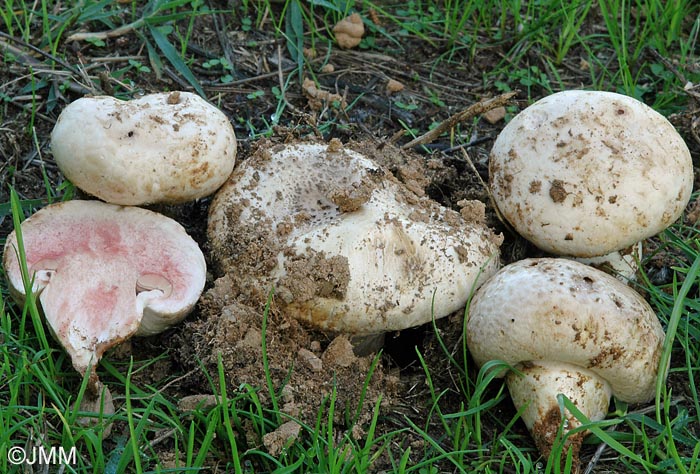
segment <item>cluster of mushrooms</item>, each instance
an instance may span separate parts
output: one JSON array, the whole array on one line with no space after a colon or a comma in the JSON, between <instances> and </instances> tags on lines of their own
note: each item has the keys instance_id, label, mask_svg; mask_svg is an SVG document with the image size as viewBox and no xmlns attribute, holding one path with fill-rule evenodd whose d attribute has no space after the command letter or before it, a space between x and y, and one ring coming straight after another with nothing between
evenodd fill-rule
<instances>
[{"instance_id":1,"label":"cluster of mushrooms","mask_svg":"<svg viewBox=\"0 0 700 474\"><path fill-rule=\"evenodd\" d=\"M182 319L194 306L204 286L206 270L201 251L180 225L164 216L134 206L159 202L184 202L217 192L211 204L207 231L213 259L220 271L232 276L233 291L264 301L269 289L274 288L279 309L317 329L370 338L382 333L413 327L458 311L468 304L467 343L478 365L494 360L506 361L513 369L503 374L515 403L543 454L547 456L558 433L580 426L580 421L559 406L557 394L565 394L590 421L605 417L611 395L634 404L652 397L664 333L656 316L644 299L622 281L574 259L607 263L631 280L640 256L641 241L663 230L680 216L690 197L693 175L689 150L667 120L635 99L612 93L573 91L554 94L528 107L508 124L495 142L490 161L491 191L499 211L519 233L556 258L527 259L499 269L501 238L484 224L484 205L467 201L461 213L443 207L400 181L368 157L335 139L328 143L263 144L234 170L236 143L230 123L218 109L188 93L156 94L125 103L108 97L83 98L65 108L52 135L52 151L61 170L77 187L105 201L73 201L45 207L21 225L30 282L23 280L18 258L16 232L8 238L3 260L13 294L21 303L29 292L37 294L49 325L81 374L88 374L93 394L101 388L94 369L104 351L131 336L154 334ZM583 434L568 439L576 455Z\"/></svg>"},{"instance_id":2,"label":"cluster of mushrooms","mask_svg":"<svg viewBox=\"0 0 700 474\"><path fill-rule=\"evenodd\" d=\"M78 99L63 110L52 133L52 151L59 168L77 187L103 200L76 200L52 204L41 209L22 223L21 234L27 269L21 269L17 229L9 235L5 245L3 262L12 296L21 305L30 293L36 296L51 331L70 356L75 370L89 378L83 408L102 407L107 412L113 411L110 394L96 375L97 364L104 352L134 335L153 335L183 319L196 304L205 285L207 264L199 246L176 221L158 213L135 206L164 202L183 202L209 195L222 185L233 169L236 155L236 139L231 124L222 112L193 93L175 92L156 94L127 102L108 97L94 97Z\"/></svg>"}]
</instances>

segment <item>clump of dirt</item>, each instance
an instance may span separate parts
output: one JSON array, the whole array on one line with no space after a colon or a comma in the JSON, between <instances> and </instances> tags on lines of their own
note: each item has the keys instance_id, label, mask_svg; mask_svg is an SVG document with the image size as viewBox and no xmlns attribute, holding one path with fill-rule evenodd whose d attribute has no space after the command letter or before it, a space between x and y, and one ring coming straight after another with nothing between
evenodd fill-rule
<instances>
[{"instance_id":1,"label":"clump of dirt","mask_svg":"<svg viewBox=\"0 0 700 474\"><path fill-rule=\"evenodd\" d=\"M281 412L313 424L323 400L336 390L336 422L350 430L356 425L362 425L370 420L373 406L380 397L388 404L395 395L398 384L398 377L385 371L379 363L373 368L373 357L355 357L349 340L344 336L330 337L307 329L296 320L287 316L273 304L270 308L266 326L263 330L264 308L230 292L234 282L228 274L215 281L213 287L204 294L201 302L199 318L185 323L175 335L178 359L187 369L196 369L199 363L211 374L216 374L219 356L222 363L229 391L234 392L245 384L255 387L262 387L266 379L263 361L263 337L265 341L266 356L274 390L282 393L279 402ZM272 401L267 390L261 389L257 394L264 405L270 406ZM353 413L360 414L356 419L348 420L342 418L346 407ZM270 448L278 445L271 442Z\"/></svg>"}]
</instances>

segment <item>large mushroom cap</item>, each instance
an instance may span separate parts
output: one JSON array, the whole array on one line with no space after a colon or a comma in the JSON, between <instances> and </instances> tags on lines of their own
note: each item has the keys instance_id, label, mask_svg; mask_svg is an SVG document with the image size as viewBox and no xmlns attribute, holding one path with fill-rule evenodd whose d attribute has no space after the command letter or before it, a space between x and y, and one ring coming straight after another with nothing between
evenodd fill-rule
<instances>
[{"instance_id":1,"label":"large mushroom cap","mask_svg":"<svg viewBox=\"0 0 700 474\"><path fill-rule=\"evenodd\" d=\"M52 132L51 147L57 164L66 177L82 190L108 202L125 205L136 205L160 202L185 202L211 194L225 182L234 167L236 154L236 138L231 124L222 112L195 94L184 92L173 92L147 95L138 99L124 101L105 96L82 98L68 105L62 112Z\"/></svg>"},{"instance_id":2,"label":"large mushroom cap","mask_svg":"<svg viewBox=\"0 0 700 474\"><path fill-rule=\"evenodd\" d=\"M519 233L542 249L556 255L587 257L603 255L626 248L663 230L678 218L689 201L693 183L693 168L689 150L672 125L661 115L635 99L615 93L588 91L565 91L544 98L519 113L503 130L495 142L490 159L491 188L498 208Z\"/></svg>"},{"instance_id":3,"label":"large mushroom cap","mask_svg":"<svg viewBox=\"0 0 700 474\"><path fill-rule=\"evenodd\" d=\"M517 407L530 403L531 407L523 413L523 419L533 433L542 451L547 454L561 419L556 397L556 393L564 393L591 419L601 419L606 413L611 392L621 400L632 403L645 402L653 397L658 372L664 333L654 311L639 294L613 277L581 263L564 259L541 258L523 260L504 267L477 291L470 305L467 324L467 343L475 362L481 366L489 360L503 360L525 374L523 378L511 372L506 380ZM573 417L569 417L569 428L579 425Z\"/></svg>"},{"instance_id":4,"label":"large mushroom cap","mask_svg":"<svg viewBox=\"0 0 700 474\"><path fill-rule=\"evenodd\" d=\"M154 334L179 321L194 307L204 286L206 269L204 258L198 246L178 223L162 215L139 208L117 206L94 201L70 201L45 207L23 222L21 228L29 275L34 278L32 292L39 295L39 301L49 325L56 337L71 356L74 367L83 375L91 364L92 387L96 387L95 365L106 350L135 334L146 335ZM22 304L26 296L17 253L17 235L13 230L6 241L3 262L13 297Z\"/></svg>"},{"instance_id":5,"label":"large mushroom cap","mask_svg":"<svg viewBox=\"0 0 700 474\"><path fill-rule=\"evenodd\" d=\"M415 326L446 315L464 306L471 290L497 269L499 239L480 223L466 223L457 213L417 197L372 161L336 142L330 144L299 144L263 150L243 163L216 196L210 210L209 235L214 255L225 271L250 278L243 286L266 290L273 286L288 313L321 329L356 334L373 334Z\"/></svg>"}]
</instances>

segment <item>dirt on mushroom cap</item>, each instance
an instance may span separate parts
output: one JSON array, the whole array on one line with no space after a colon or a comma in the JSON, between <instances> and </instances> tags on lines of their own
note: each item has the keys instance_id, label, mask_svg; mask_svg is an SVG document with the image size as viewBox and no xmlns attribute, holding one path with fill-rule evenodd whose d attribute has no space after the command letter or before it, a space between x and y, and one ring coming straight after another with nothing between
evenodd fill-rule
<instances>
[{"instance_id":1,"label":"dirt on mushroom cap","mask_svg":"<svg viewBox=\"0 0 700 474\"><path fill-rule=\"evenodd\" d=\"M62 111L52 132L52 150L57 163L65 176L81 189L108 202L125 205L138 205L160 202L181 203L212 194L227 179L233 168L236 156L236 140L233 128L224 113L194 93L176 92L151 94L126 102L107 96L85 97L70 104Z\"/></svg>"},{"instance_id":2,"label":"dirt on mushroom cap","mask_svg":"<svg viewBox=\"0 0 700 474\"><path fill-rule=\"evenodd\" d=\"M522 260L505 267L476 293L471 303L467 325L467 342L477 364L481 365L489 360L503 360L511 364L532 361L554 360L580 366L596 373L608 382L619 399L632 403L646 401L653 395L664 336L663 330L655 314L647 302L631 288L609 275L580 263L564 259L541 258Z\"/></svg>"},{"instance_id":3,"label":"dirt on mushroom cap","mask_svg":"<svg viewBox=\"0 0 700 474\"><path fill-rule=\"evenodd\" d=\"M668 120L643 103L625 95L594 91L563 91L541 99L518 114L500 133L493 147L490 160L491 187L499 209L520 234L542 249L553 254L580 257L600 256L627 247L666 228L678 218L689 200L693 182L693 166L688 148Z\"/></svg>"},{"instance_id":4,"label":"dirt on mushroom cap","mask_svg":"<svg viewBox=\"0 0 700 474\"><path fill-rule=\"evenodd\" d=\"M432 314L440 318L464 305L472 285L477 285L495 271L501 236L496 236L482 224L483 214L467 221L458 213L419 196L400 184L390 173L338 141L331 141L330 145L308 143L267 150L264 145L236 171L212 202L208 234L215 256L223 271L242 273L245 284L240 287L276 286L280 302L288 312L321 328L355 334L369 334L406 328L429 321ZM473 206L474 213L483 212L483 207ZM434 306L431 312L431 295L435 290Z\"/></svg>"}]
</instances>

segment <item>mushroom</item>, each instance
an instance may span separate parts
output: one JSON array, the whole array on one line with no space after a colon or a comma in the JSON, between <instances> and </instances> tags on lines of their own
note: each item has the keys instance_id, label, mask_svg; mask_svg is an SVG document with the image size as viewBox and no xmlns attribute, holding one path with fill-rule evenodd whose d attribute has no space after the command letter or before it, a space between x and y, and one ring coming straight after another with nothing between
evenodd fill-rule
<instances>
[{"instance_id":1,"label":"mushroom","mask_svg":"<svg viewBox=\"0 0 700 474\"><path fill-rule=\"evenodd\" d=\"M204 257L197 244L178 223L167 217L144 209L118 206L95 201L79 201L75 200L51 205L41 209L22 223L21 230L29 276L32 280L30 291L37 296L50 329L70 356L74 367L82 375L88 374L88 387L93 395L98 394L101 386L96 373L96 365L105 351L134 335L153 335L183 319L195 305L204 287L206 269ZM4 249L3 263L12 297L20 304L24 303L26 295L18 254L17 234L14 230L8 237Z\"/></svg>"},{"instance_id":2,"label":"mushroom","mask_svg":"<svg viewBox=\"0 0 700 474\"><path fill-rule=\"evenodd\" d=\"M653 399L664 337L664 332L652 308L638 293L610 275L581 263L565 259L541 258L522 260L504 267L475 293L468 310L467 343L475 362L480 366L491 360L503 360L515 369L504 374L513 401L543 456L549 456L563 419L564 434L582 423L567 410L561 413L556 394L564 394L591 421L603 419L607 413L611 394L627 403L640 403ZM585 432L569 435L566 446L571 448L576 460Z\"/></svg>"},{"instance_id":3,"label":"mushroom","mask_svg":"<svg viewBox=\"0 0 700 474\"><path fill-rule=\"evenodd\" d=\"M344 49L348 49L353 48L359 45L363 36L365 31L362 19L358 13L354 13L339 21L333 28L333 32L339 46Z\"/></svg>"},{"instance_id":4,"label":"mushroom","mask_svg":"<svg viewBox=\"0 0 700 474\"><path fill-rule=\"evenodd\" d=\"M231 124L222 112L195 94L184 92L154 93L127 102L109 96L86 97L69 104L61 113L51 135L51 148L57 164L66 177L82 190L108 202L124 205L138 205L162 202L173 203L185 202L210 195L224 183L234 168L236 153L236 138Z\"/></svg>"},{"instance_id":5,"label":"mushroom","mask_svg":"<svg viewBox=\"0 0 700 474\"><path fill-rule=\"evenodd\" d=\"M498 249L502 240L480 222L466 222L458 213L412 193L389 173L364 156L333 140L329 144L303 143L268 148L264 145L238 168L214 198L210 210L208 234L214 256L224 271L237 276L239 290L264 291L275 286L279 302L288 314L318 329L353 335L374 335L415 326L447 315L463 307L472 290L497 270L499 262Z\"/></svg>"},{"instance_id":6,"label":"mushroom","mask_svg":"<svg viewBox=\"0 0 700 474\"><path fill-rule=\"evenodd\" d=\"M635 251L634 245L666 228L679 217L689 201L693 183L693 168L689 150L672 125L661 115L635 99L615 93L591 91L565 91L548 96L529 106L510 121L499 135L492 149L490 160L491 190L498 209L520 234L541 249L554 255L574 257L598 257L622 250L627 254Z\"/></svg>"}]
</instances>

